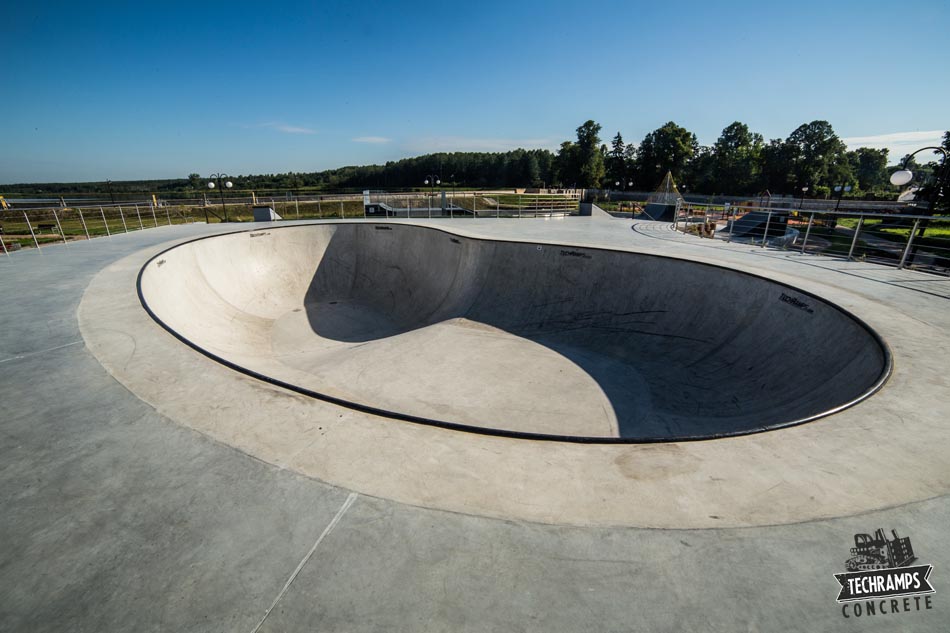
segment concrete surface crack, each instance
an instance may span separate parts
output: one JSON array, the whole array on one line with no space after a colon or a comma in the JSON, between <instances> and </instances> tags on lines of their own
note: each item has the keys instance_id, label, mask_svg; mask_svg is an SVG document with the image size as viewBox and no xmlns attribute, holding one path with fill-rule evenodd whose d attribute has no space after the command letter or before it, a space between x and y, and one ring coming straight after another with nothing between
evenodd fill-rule
<instances>
[{"instance_id":1,"label":"concrete surface crack","mask_svg":"<svg viewBox=\"0 0 950 633\"><path fill-rule=\"evenodd\" d=\"M352 505L358 497L358 493L352 492L347 497L343 504L334 517L321 534L306 555L302 559L285 584L258 624L251 633L258 633L269 615L286 593L302 569L310 559L322 541L326 538L339 522L343 516Z\"/></svg>"},{"instance_id":2,"label":"concrete surface crack","mask_svg":"<svg viewBox=\"0 0 950 633\"><path fill-rule=\"evenodd\" d=\"M20 354L4 359L0 359L0 364L17 360L58 350L84 343L83 339L66 344L42 350Z\"/></svg>"}]
</instances>

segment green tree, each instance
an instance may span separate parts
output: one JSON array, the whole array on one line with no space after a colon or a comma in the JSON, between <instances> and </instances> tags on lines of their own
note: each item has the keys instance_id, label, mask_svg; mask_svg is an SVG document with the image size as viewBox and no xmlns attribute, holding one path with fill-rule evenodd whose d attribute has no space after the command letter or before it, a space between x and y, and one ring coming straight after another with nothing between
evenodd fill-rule
<instances>
[{"instance_id":1,"label":"green tree","mask_svg":"<svg viewBox=\"0 0 950 633\"><path fill-rule=\"evenodd\" d=\"M773 139L762 148L760 163L761 181L764 188L775 194L790 194L799 195L801 189L796 187L794 180L794 161L789 146L781 139Z\"/></svg>"},{"instance_id":2,"label":"green tree","mask_svg":"<svg viewBox=\"0 0 950 633\"><path fill-rule=\"evenodd\" d=\"M686 173L687 165L698 149L696 135L671 121L646 135L637 152L637 169L638 179L645 188L651 189L657 186L667 171L673 172L674 179L683 177Z\"/></svg>"},{"instance_id":3,"label":"green tree","mask_svg":"<svg viewBox=\"0 0 950 633\"><path fill-rule=\"evenodd\" d=\"M627 164L626 155L626 146L619 131L612 141L610 150L608 154L606 167L607 171L608 187L613 186L613 183L618 182L624 183L630 176Z\"/></svg>"},{"instance_id":4,"label":"green tree","mask_svg":"<svg viewBox=\"0 0 950 633\"><path fill-rule=\"evenodd\" d=\"M835 134L831 125L827 121L817 120L798 127L786 140L787 151L792 163L792 171L796 187L809 186L815 191L819 186L830 187L839 184L846 184L853 181L845 144Z\"/></svg>"},{"instance_id":5,"label":"green tree","mask_svg":"<svg viewBox=\"0 0 950 633\"><path fill-rule=\"evenodd\" d=\"M599 137L601 126L592 120L589 120L576 129L577 137L576 149L577 165L577 179L579 187L588 188L600 188L605 175L604 157L600 149L601 141Z\"/></svg>"},{"instance_id":6,"label":"green tree","mask_svg":"<svg viewBox=\"0 0 950 633\"><path fill-rule=\"evenodd\" d=\"M527 151L521 159L522 181L526 184L532 186L537 186L541 180L539 163L535 154Z\"/></svg>"},{"instance_id":7,"label":"green tree","mask_svg":"<svg viewBox=\"0 0 950 633\"><path fill-rule=\"evenodd\" d=\"M688 175L684 181L691 191L697 192L710 193L718 192L723 193L732 193L734 189L725 189L717 187L716 160L713 148L708 146L700 146L697 150L689 165Z\"/></svg>"},{"instance_id":8,"label":"green tree","mask_svg":"<svg viewBox=\"0 0 950 633\"><path fill-rule=\"evenodd\" d=\"M579 178L578 169L578 154L577 147L571 140L562 142L554 161L554 168L553 181L559 183L564 187L573 187L577 186Z\"/></svg>"},{"instance_id":9,"label":"green tree","mask_svg":"<svg viewBox=\"0 0 950 633\"><path fill-rule=\"evenodd\" d=\"M761 179L761 157L764 141L760 134L751 132L746 124L735 121L724 129L713 147L712 153L713 177L713 186L716 192L739 195L755 193L760 189Z\"/></svg>"},{"instance_id":10,"label":"green tree","mask_svg":"<svg viewBox=\"0 0 950 633\"><path fill-rule=\"evenodd\" d=\"M887 163L888 149L876 149L861 147L847 153L853 174L861 190L869 192L886 187L888 178Z\"/></svg>"}]
</instances>

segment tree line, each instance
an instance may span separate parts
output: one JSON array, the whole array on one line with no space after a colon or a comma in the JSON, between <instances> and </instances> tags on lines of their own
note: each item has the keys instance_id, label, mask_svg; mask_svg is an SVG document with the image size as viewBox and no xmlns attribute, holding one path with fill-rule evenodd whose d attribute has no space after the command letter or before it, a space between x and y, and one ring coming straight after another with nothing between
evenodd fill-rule
<instances>
[{"instance_id":1,"label":"tree line","mask_svg":"<svg viewBox=\"0 0 950 633\"><path fill-rule=\"evenodd\" d=\"M325 191L374 189L395 190L427 187L426 180L439 179L441 187L523 187L621 189L644 191L654 190L669 170L682 190L698 194L753 195L767 190L774 195L800 195L806 186L808 197L828 197L837 186L852 188L847 197L893 197L898 189L889 184L889 173L898 167L888 165L888 150L863 147L849 151L827 121L814 121L800 125L788 137L768 140L739 121L728 125L712 145L700 146L694 133L671 121L645 135L639 144L626 143L618 131L608 146L600 137L602 126L590 119L576 129L576 139L563 142L555 153L545 149L520 149L504 152L459 152L428 154L375 165L349 166L316 172L234 176L232 180L237 191L317 193ZM208 191L206 178L195 172L182 179L85 183L53 183L4 186L9 193L86 193L128 195L145 192L169 195L200 195ZM912 160L909 167L924 180L935 168L935 163L921 165ZM950 151L950 131L943 137L943 146Z\"/></svg>"},{"instance_id":2,"label":"tree line","mask_svg":"<svg viewBox=\"0 0 950 633\"><path fill-rule=\"evenodd\" d=\"M650 191L670 171L681 188L703 194L748 195L767 191L776 195L802 195L804 187L809 197L828 197L838 186L850 188L850 197L894 196L898 189L889 183L889 175L898 165L888 166L888 150L862 147L849 151L828 122L819 120L800 125L787 138L765 141L762 135L751 131L745 123L735 122L726 127L713 145L699 146L696 135L671 121L646 135L639 145L626 144L618 131L609 146L600 143L601 126L593 121L587 121L577 129L577 141L563 143L554 164L560 168L559 175L567 175L585 187L631 188ZM917 173L920 180L926 180L935 168L935 164L920 165L913 159L908 166ZM943 136L943 146L950 152L950 131ZM599 144L600 152L591 151Z\"/></svg>"},{"instance_id":3,"label":"tree line","mask_svg":"<svg viewBox=\"0 0 950 633\"><path fill-rule=\"evenodd\" d=\"M819 120L800 125L787 137L768 140L739 121L728 125L712 145L700 146L694 133L671 121L647 134L639 144L626 143L619 131L607 146L600 138L602 126L590 119L576 129L576 139L563 142L555 153L544 149L481 153L463 152L430 154L376 165L347 167L310 174L286 174L281 184L292 187L401 189L422 187L432 175L441 180L442 186L580 188L654 190L669 170L681 188L697 194L752 195L766 191L776 195L801 195L805 186L809 197L829 197L837 186L850 188L847 197L893 197L899 189L889 184L889 176L903 157L889 167L888 150L862 147L849 151L828 122ZM914 159L908 165L918 176L924 182L935 169L935 163L921 165ZM950 152L950 131L943 137L943 146Z\"/></svg>"}]
</instances>

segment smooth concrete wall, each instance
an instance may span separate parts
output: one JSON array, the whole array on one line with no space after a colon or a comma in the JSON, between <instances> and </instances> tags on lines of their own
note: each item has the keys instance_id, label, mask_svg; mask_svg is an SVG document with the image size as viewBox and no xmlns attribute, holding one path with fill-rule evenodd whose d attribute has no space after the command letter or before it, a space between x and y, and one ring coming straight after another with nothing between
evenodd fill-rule
<instances>
[{"instance_id":1,"label":"smooth concrete wall","mask_svg":"<svg viewBox=\"0 0 950 633\"><path fill-rule=\"evenodd\" d=\"M433 229L395 224L358 223L298 226L237 233L188 243L162 254L144 267L140 286L147 305L165 325L201 349L247 369L335 397L443 421L553 435L584 435L586 427L540 411L562 408L562 418L590 417L609 421L592 425L590 435L649 440L741 433L810 418L854 401L881 382L888 364L887 353L873 333L839 309L819 299L773 281L698 263L627 252L469 239ZM489 339L473 345L467 336L474 324L511 343L497 363L506 367L504 376L491 371L492 358L476 358ZM426 387L392 389L382 363L399 369L394 381ZM432 345L442 346L451 363L434 366ZM472 394L465 389L477 389L479 413L472 413ZM525 345L540 346L554 353L543 355ZM432 391L439 391L439 402L425 402ZM455 344L466 353L452 357ZM418 355L417 365L405 360Z\"/></svg>"}]
</instances>

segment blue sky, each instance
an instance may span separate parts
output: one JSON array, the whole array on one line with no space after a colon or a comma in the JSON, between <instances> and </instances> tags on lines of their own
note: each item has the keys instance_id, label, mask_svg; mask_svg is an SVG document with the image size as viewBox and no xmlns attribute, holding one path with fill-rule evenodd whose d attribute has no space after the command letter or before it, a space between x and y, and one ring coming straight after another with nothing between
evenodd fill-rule
<instances>
[{"instance_id":1,"label":"blue sky","mask_svg":"<svg viewBox=\"0 0 950 633\"><path fill-rule=\"evenodd\" d=\"M726 125L738 119L768 138L785 137L801 123L824 118L852 145L889 146L902 153L926 144L950 125L950 37L950 1L851 0L791 3L682 1L572 2L333 2L237 2L12 3L4 12L0 113L0 183L186 177L190 172L276 173L380 162L433 151L496 151L520 146L555 148L588 118L601 123L605 142L618 131L633 143L670 119L696 133L702 144L712 144Z\"/></svg>"}]
</instances>

